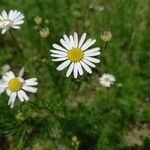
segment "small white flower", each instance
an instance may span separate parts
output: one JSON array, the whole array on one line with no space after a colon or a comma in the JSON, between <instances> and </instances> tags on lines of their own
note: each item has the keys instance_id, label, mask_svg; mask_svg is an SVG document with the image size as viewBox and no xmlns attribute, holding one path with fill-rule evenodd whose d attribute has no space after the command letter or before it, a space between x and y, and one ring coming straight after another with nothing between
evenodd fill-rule
<instances>
[{"instance_id":1,"label":"small white flower","mask_svg":"<svg viewBox=\"0 0 150 150\"><path fill-rule=\"evenodd\" d=\"M20 29L20 25L24 23L24 19L23 21L24 15L22 13L16 10L10 10L8 14L7 13L5 10L3 10L0 16L0 29L2 30L1 33L3 34L8 30L11 28L16 29Z\"/></svg>"},{"instance_id":2,"label":"small white flower","mask_svg":"<svg viewBox=\"0 0 150 150\"><path fill-rule=\"evenodd\" d=\"M92 72L91 68L92 68L96 67L94 63L98 63L101 61L98 59L93 57L100 55L100 48L98 47L89 49L96 41L96 40L89 39L86 41L85 42L86 37L86 33L83 33L82 37L81 35L81 39L79 39L77 33L75 32L74 34L69 36L69 38L67 35L63 35L63 37L64 38L60 39L60 43L63 45L61 46L57 44L53 44L54 49L49 51L53 52L52 53L51 56L55 58L51 60L54 61L58 61L62 62L63 61L57 68L57 70L61 71L62 70L67 67L68 67L68 70L66 74L66 77L69 77L73 71L74 78L77 78L79 73L79 75L83 75L83 69L89 73L91 74Z\"/></svg>"},{"instance_id":3,"label":"small white flower","mask_svg":"<svg viewBox=\"0 0 150 150\"><path fill-rule=\"evenodd\" d=\"M100 84L101 86L106 87L110 87L116 80L114 76L110 74L105 73L99 78Z\"/></svg>"},{"instance_id":4,"label":"small white flower","mask_svg":"<svg viewBox=\"0 0 150 150\"><path fill-rule=\"evenodd\" d=\"M16 77L12 71L7 72L2 78L0 85L0 93L2 93L6 90L7 95L10 97L8 102L8 106L9 104L12 109L14 105L14 103L15 101L17 97L18 97L21 102L26 101L24 100L28 101L29 99L30 98L26 95L25 91L32 92L32 93L36 93L37 89L35 86L38 84L37 79L38 78L31 78L26 80L25 81L22 77L24 73L24 69L23 67L20 71L18 76Z\"/></svg>"}]
</instances>

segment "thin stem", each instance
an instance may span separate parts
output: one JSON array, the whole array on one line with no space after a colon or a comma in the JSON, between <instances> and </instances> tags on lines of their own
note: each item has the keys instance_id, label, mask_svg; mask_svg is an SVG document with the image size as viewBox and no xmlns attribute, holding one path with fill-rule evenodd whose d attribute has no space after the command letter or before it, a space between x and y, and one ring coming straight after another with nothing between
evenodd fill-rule
<instances>
[{"instance_id":1,"label":"thin stem","mask_svg":"<svg viewBox=\"0 0 150 150\"><path fill-rule=\"evenodd\" d=\"M106 49L108 45L108 41L107 43L106 41L104 49Z\"/></svg>"},{"instance_id":2,"label":"thin stem","mask_svg":"<svg viewBox=\"0 0 150 150\"><path fill-rule=\"evenodd\" d=\"M21 52L21 48L20 48L16 39L12 31L10 29L9 32L11 36L13 43L15 47L19 53Z\"/></svg>"}]
</instances>

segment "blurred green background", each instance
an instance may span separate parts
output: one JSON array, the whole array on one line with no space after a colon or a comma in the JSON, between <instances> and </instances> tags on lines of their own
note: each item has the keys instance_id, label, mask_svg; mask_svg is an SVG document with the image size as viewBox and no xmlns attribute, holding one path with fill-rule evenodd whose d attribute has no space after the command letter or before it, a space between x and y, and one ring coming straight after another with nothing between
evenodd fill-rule
<instances>
[{"instance_id":1,"label":"blurred green background","mask_svg":"<svg viewBox=\"0 0 150 150\"><path fill-rule=\"evenodd\" d=\"M25 67L25 74L26 78L37 77L39 82L37 93L30 96L29 102L23 103L17 100L13 109L10 109L7 105L8 98L4 93L0 97L0 150L95 150L150 150L150 91L149 87L150 83L149 76L150 71L149 67L150 63L150 0L53 0L0 0L0 11L15 9L22 12L25 16L25 22L20 30L13 32L17 40L20 47L20 51L18 51L11 38L9 32L0 36L0 67L6 64L10 65L12 70L17 73L21 67ZM57 64L51 61L49 50L52 48L52 43L58 43L64 33L68 35L76 31L80 35L84 32L88 32L88 37L97 39L96 46L101 47L101 63L96 67L100 72L94 71L92 75L86 74L76 80L71 77L66 79L65 75L65 71L60 72L56 71ZM115 85L108 89L100 87L99 82L99 76L103 73L111 73L116 77L116 81ZM106 49L104 49L105 44L101 39L99 34L105 30L110 30L112 33L112 39L109 43ZM46 38L42 38L39 33L40 28L49 28L49 36ZM42 22L39 26L33 21L36 16L42 17Z\"/></svg>"}]
</instances>

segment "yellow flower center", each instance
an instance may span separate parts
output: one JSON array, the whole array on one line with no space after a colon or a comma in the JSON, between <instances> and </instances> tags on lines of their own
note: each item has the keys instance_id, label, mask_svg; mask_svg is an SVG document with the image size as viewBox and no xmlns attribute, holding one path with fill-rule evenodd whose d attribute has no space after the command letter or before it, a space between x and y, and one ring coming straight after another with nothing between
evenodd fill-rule
<instances>
[{"instance_id":1,"label":"yellow flower center","mask_svg":"<svg viewBox=\"0 0 150 150\"><path fill-rule=\"evenodd\" d=\"M108 77L106 77L104 78L105 82L110 82L110 78Z\"/></svg>"},{"instance_id":2,"label":"yellow flower center","mask_svg":"<svg viewBox=\"0 0 150 150\"><path fill-rule=\"evenodd\" d=\"M68 54L68 59L73 62L77 62L83 59L84 55L84 52L79 48L73 48L69 50L67 56Z\"/></svg>"},{"instance_id":3,"label":"yellow flower center","mask_svg":"<svg viewBox=\"0 0 150 150\"><path fill-rule=\"evenodd\" d=\"M17 78L15 78L11 79L8 83L8 87L10 91L15 92L16 92L20 90L22 86L22 82Z\"/></svg>"},{"instance_id":4,"label":"yellow flower center","mask_svg":"<svg viewBox=\"0 0 150 150\"><path fill-rule=\"evenodd\" d=\"M3 21L2 19L2 24L6 26L10 25L12 22L12 21L8 19L4 19Z\"/></svg>"}]
</instances>

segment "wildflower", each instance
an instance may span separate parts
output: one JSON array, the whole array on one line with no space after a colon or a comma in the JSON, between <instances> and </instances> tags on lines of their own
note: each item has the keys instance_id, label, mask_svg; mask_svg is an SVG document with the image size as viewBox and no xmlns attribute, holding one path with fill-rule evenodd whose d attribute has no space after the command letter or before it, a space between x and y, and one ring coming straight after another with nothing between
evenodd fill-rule
<instances>
[{"instance_id":1,"label":"wildflower","mask_svg":"<svg viewBox=\"0 0 150 150\"><path fill-rule=\"evenodd\" d=\"M45 24L49 24L49 20L47 18L45 21Z\"/></svg>"},{"instance_id":2,"label":"wildflower","mask_svg":"<svg viewBox=\"0 0 150 150\"><path fill-rule=\"evenodd\" d=\"M11 28L16 29L20 29L20 26L18 26L24 23L23 17L24 19L24 15L20 12L16 10L10 10L8 14L7 13L5 10L3 10L0 16L0 25L1 33L3 34L8 30Z\"/></svg>"},{"instance_id":3,"label":"wildflower","mask_svg":"<svg viewBox=\"0 0 150 150\"><path fill-rule=\"evenodd\" d=\"M4 91L3 92L6 90L7 95L10 97L8 102L8 106L9 104L12 109L17 96L21 102L26 101L24 100L28 101L29 99L30 98L26 95L25 91L32 92L32 93L36 93L37 89L37 88L33 86L36 86L38 84L37 79L38 78L32 78L25 80L24 80L22 76L23 76L24 72L24 68L23 67L20 71L18 76L16 77L12 71L7 72L2 78L2 80L0 85L0 89Z\"/></svg>"},{"instance_id":4,"label":"wildflower","mask_svg":"<svg viewBox=\"0 0 150 150\"><path fill-rule=\"evenodd\" d=\"M78 140L76 136L73 136L72 139L73 142L76 142Z\"/></svg>"},{"instance_id":5,"label":"wildflower","mask_svg":"<svg viewBox=\"0 0 150 150\"><path fill-rule=\"evenodd\" d=\"M110 74L105 73L99 78L100 84L101 85L104 87L110 87L116 80L114 76Z\"/></svg>"},{"instance_id":6,"label":"wildflower","mask_svg":"<svg viewBox=\"0 0 150 150\"><path fill-rule=\"evenodd\" d=\"M54 50L49 50L52 52L51 56L56 58L51 60L54 61L65 61L56 68L60 71L69 66L69 68L66 74L66 77L69 77L73 71L74 77L75 78L77 78L79 73L79 75L83 75L83 68L89 73L91 74L92 72L91 68L92 68L96 67L94 63L98 63L101 61L98 59L93 57L100 55L100 48L98 47L90 49L89 49L96 41L97 40L88 39L85 43L86 33L83 33L80 40L79 41L78 36L76 32L75 31L74 35L70 35L69 37L65 35L63 35L63 39L60 39L60 43L64 46L63 47L58 45L59 44L53 44Z\"/></svg>"},{"instance_id":7,"label":"wildflower","mask_svg":"<svg viewBox=\"0 0 150 150\"><path fill-rule=\"evenodd\" d=\"M8 64L6 64L2 66L1 69L1 75L3 75L11 69L10 65Z\"/></svg>"},{"instance_id":8,"label":"wildflower","mask_svg":"<svg viewBox=\"0 0 150 150\"><path fill-rule=\"evenodd\" d=\"M40 25L42 22L42 17L38 16L37 15L34 19L34 22L38 25Z\"/></svg>"},{"instance_id":9,"label":"wildflower","mask_svg":"<svg viewBox=\"0 0 150 150\"><path fill-rule=\"evenodd\" d=\"M49 35L49 29L47 28L42 28L39 32L40 36L43 38L47 38Z\"/></svg>"},{"instance_id":10,"label":"wildflower","mask_svg":"<svg viewBox=\"0 0 150 150\"><path fill-rule=\"evenodd\" d=\"M72 146L75 148L73 149L78 149L80 143L77 137L78 136L73 136L72 139Z\"/></svg>"},{"instance_id":11,"label":"wildflower","mask_svg":"<svg viewBox=\"0 0 150 150\"><path fill-rule=\"evenodd\" d=\"M105 42L109 42L110 41L112 37L112 33L109 31L105 31L101 33L101 39Z\"/></svg>"}]
</instances>

